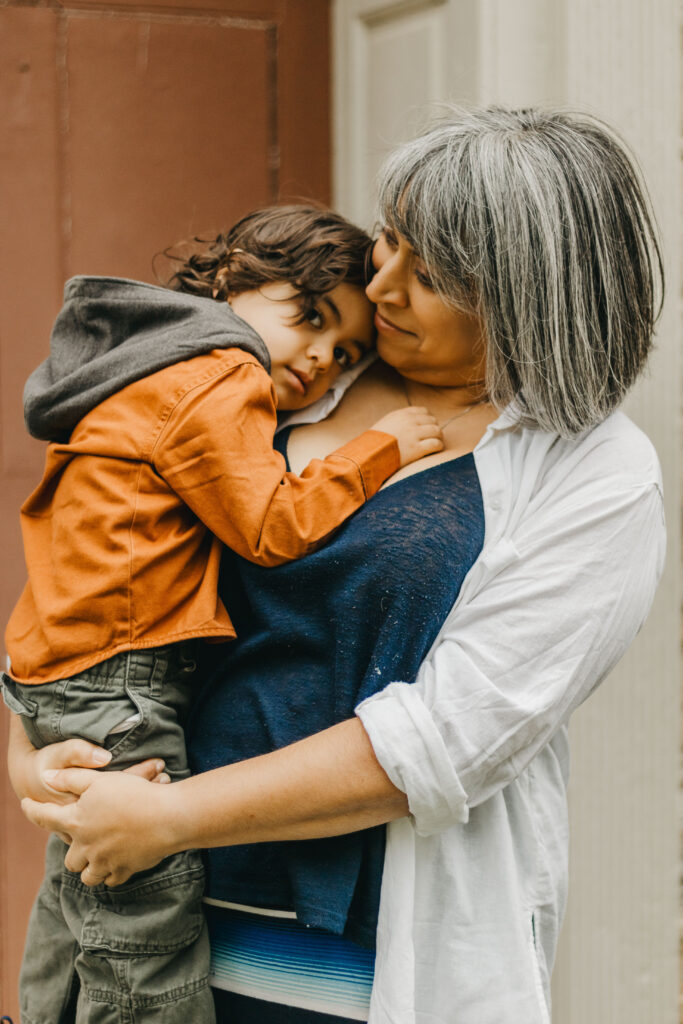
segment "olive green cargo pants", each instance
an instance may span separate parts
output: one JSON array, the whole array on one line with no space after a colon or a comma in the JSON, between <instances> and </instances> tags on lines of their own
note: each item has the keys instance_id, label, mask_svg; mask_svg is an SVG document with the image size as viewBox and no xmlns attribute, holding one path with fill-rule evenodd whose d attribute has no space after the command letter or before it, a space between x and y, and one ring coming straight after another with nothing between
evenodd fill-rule
<instances>
[{"instance_id":1,"label":"olive green cargo pants","mask_svg":"<svg viewBox=\"0 0 683 1024\"><path fill-rule=\"evenodd\" d=\"M30 918L20 982L22 1024L213 1024L213 1001L208 984L209 943L201 906L205 878L199 852L191 850L168 858L155 868L135 875L120 887L86 886L63 863L67 847L54 835L48 841L45 876ZM112 750L110 768L120 769L148 757L162 757L173 781L188 776L183 724L192 693L195 668L191 644L183 643L164 648L120 654L72 678L41 685L20 685L3 674L3 697L11 710L20 715L34 746L79 736Z\"/></svg>"}]
</instances>

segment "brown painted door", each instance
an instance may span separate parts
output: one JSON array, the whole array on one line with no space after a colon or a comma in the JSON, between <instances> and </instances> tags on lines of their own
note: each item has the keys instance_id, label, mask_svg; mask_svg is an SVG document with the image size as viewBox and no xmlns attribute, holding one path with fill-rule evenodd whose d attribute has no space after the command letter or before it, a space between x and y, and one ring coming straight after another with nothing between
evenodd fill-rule
<instances>
[{"instance_id":1,"label":"brown painted door","mask_svg":"<svg viewBox=\"0 0 683 1024\"><path fill-rule=\"evenodd\" d=\"M44 446L25 435L21 407L23 380L47 354L50 325L59 307L64 280L77 273L125 276L154 281L151 257L179 239L224 228L249 209L280 198L307 197L329 200L329 75L328 0L220 0L208 7L199 0L120 0L45 7L13 0L0 9L0 216L2 247L0 282L0 494L3 552L0 586L0 620L4 624L23 584L24 571L17 515L19 504L40 478ZM42 871L43 835L24 821L2 769L0 857L0 1013L18 1017L16 982L28 911ZM7 718L2 710L0 755L4 766Z\"/></svg>"}]
</instances>

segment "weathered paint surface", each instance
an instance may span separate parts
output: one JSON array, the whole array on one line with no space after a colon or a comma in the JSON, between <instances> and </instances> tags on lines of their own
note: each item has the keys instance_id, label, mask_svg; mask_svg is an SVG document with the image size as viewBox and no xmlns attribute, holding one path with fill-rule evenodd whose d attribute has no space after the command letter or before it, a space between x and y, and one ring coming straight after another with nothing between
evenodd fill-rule
<instances>
[{"instance_id":1,"label":"weathered paint surface","mask_svg":"<svg viewBox=\"0 0 683 1024\"><path fill-rule=\"evenodd\" d=\"M47 353L50 327L59 305L64 281L74 273L109 274L155 281L152 256L178 240L223 228L250 209L278 198L307 197L329 201L329 52L327 0L220 0L209 7L198 0L181 0L28 6L11 2L0 9L0 183L3 254L0 282L0 510L2 514L3 571L0 583L0 621L4 623L25 581L17 514L19 505L40 478L44 448L24 432L20 398L25 378ZM24 821L3 770L0 779L0 1013L17 1017L16 982L28 910L42 872L43 835ZM0 758L4 764L7 720L3 709Z\"/></svg>"}]
</instances>

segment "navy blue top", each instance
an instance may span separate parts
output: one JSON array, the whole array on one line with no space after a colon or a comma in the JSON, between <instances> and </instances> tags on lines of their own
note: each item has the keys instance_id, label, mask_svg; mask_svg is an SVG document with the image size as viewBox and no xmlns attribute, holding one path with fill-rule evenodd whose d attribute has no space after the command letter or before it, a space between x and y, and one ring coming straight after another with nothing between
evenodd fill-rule
<instances>
[{"instance_id":1,"label":"navy blue top","mask_svg":"<svg viewBox=\"0 0 683 1024\"><path fill-rule=\"evenodd\" d=\"M192 771L201 772L276 749L352 717L357 703L394 681L413 681L484 542L483 498L471 453L406 477L378 492L337 531L332 541L316 553L278 568L261 568L226 550L222 576L222 595L239 637L228 645L205 645L211 661L187 731ZM374 945L384 851L384 826L346 835L318 840L254 844L211 850L208 854L208 895L243 904L295 909L299 920L370 946Z\"/></svg>"}]
</instances>

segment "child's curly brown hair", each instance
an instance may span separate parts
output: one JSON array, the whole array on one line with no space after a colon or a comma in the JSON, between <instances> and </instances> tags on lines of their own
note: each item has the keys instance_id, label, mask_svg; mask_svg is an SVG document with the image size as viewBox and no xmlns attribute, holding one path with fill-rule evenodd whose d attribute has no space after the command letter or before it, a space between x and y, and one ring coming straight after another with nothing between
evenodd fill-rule
<instances>
[{"instance_id":1,"label":"child's curly brown hair","mask_svg":"<svg viewBox=\"0 0 683 1024\"><path fill-rule=\"evenodd\" d=\"M371 258L372 240L368 234L331 210L302 204L265 207L247 214L227 232L209 240L193 239L199 249L189 255L177 256L167 250L166 256L182 263L166 284L169 288L222 301L246 291L255 290L268 282L288 282L295 288L301 299L301 308L295 322L303 322L310 314L320 297L343 283L365 287L372 275Z\"/></svg>"}]
</instances>

